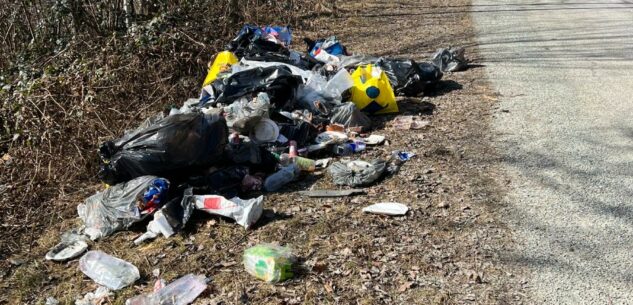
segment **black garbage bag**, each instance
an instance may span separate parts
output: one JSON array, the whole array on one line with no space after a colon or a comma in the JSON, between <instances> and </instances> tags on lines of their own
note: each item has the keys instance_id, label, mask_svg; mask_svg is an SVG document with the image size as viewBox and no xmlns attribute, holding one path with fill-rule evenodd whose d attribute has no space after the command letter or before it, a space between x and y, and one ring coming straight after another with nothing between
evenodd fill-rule
<instances>
[{"instance_id":1,"label":"black garbage bag","mask_svg":"<svg viewBox=\"0 0 633 305\"><path fill-rule=\"evenodd\" d=\"M459 47L452 47L448 49L443 48L439 49L436 53L432 55L431 59L432 63L436 66L443 72L453 72L465 70L467 68L468 64L464 54L464 49Z\"/></svg>"},{"instance_id":2,"label":"black garbage bag","mask_svg":"<svg viewBox=\"0 0 633 305\"><path fill-rule=\"evenodd\" d=\"M223 117L216 115L207 115L200 113L172 115L160 120L146 128L136 130L118 140L105 142L100 148L101 166L99 177L102 181L111 185L137 177L145 175L155 175L176 180L189 176L191 173L218 162L221 158L228 140L228 129Z\"/></svg>"},{"instance_id":3,"label":"black garbage bag","mask_svg":"<svg viewBox=\"0 0 633 305\"><path fill-rule=\"evenodd\" d=\"M389 59L381 58L376 63L387 75L396 95L407 96L417 96L425 90L431 88L439 82L443 75L439 68L430 63L421 63L419 64L412 60L408 59Z\"/></svg>"},{"instance_id":4,"label":"black garbage bag","mask_svg":"<svg viewBox=\"0 0 633 305\"><path fill-rule=\"evenodd\" d=\"M251 170L251 172L261 172L267 174L275 172L278 162L272 153L256 144L252 142L243 142L239 144L231 144L226 147L225 151L223 164L247 165Z\"/></svg>"},{"instance_id":5,"label":"black garbage bag","mask_svg":"<svg viewBox=\"0 0 633 305\"><path fill-rule=\"evenodd\" d=\"M196 193L207 194L218 194L226 197L227 198L232 198L238 196L241 190L243 180L246 175L249 175L249 168L246 166L235 165L213 171L212 173L201 176L190 177L187 183L195 188Z\"/></svg>"},{"instance_id":6,"label":"black garbage bag","mask_svg":"<svg viewBox=\"0 0 633 305\"><path fill-rule=\"evenodd\" d=\"M235 38L228 43L227 50L232 52L239 58L246 56L254 56L260 54L270 53L289 54L289 50L282 45L262 38L261 35L261 31L256 27L244 26Z\"/></svg>"},{"instance_id":7,"label":"black garbage bag","mask_svg":"<svg viewBox=\"0 0 633 305\"><path fill-rule=\"evenodd\" d=\"M284 136L289 140L296 141L298 147L303 147L310 142L315 139L318 133L317 128L310 124L306 122L301 122L298 124L280 124L280 133Z\"/></svg>"},{"instance_id":8,"label":"black garbage bag","mask_svg":"<svg viewBox=\"0 0 633 305\"><path fill-rule=\"evenodd\" d=\"M370 162L367 162L359 160L351 161L341 161L333 163L328 169L328 171L332 177L334 184L340 185L359 186L367 185L372 183L382 176L386 168L386 163L384 160L376 159Z\"/></svg>"},{"instance_id":9,"label":"black garbage bag","mask_svg":"<svg viewBox=\"0 0 633 305\"><path fill-rule=\"evenodd\" d=\"M214 104L230 104L240 97L250 94L261 92L265 92L269 95L271 103L276 110L283 109L292 110L297 90L302 81L301 76L293 75L289 68L280 65L262 68L260 67L237 72L226 78L217 80L212 83L216 97Z\"/></svg>"},{"instance_id":10,"label":"black garbage bag","mask_svg":"<svg viewBox=\"0 0 633 305\"><path fill-rule=\"evenodd\" d=\"M371 126L371 119L363 112L358 109L354 103L349 102L341 105L333 109L332 113L331 122L344 125L346 128L353 127L362 127L363 130L368 130Z\"/></svg>"}]
</instances>

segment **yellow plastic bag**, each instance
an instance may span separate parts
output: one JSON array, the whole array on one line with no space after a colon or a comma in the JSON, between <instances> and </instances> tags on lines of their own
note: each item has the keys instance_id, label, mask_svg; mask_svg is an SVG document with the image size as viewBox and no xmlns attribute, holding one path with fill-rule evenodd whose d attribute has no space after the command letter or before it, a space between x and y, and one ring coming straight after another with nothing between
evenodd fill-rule
<instances>
[{"instance_id":1,"label":"yellow plastic bag","mask_svg":"<svg viewBox=\"0 0 633 305\"><path fill-rule=\"evenodd\" d=\"M393 90L385 73L372 65L358 67L352 75L354 81L354 85L351 89L351 99L358 109L371 114L378 114L395 113L399 112L398 107ZM373 75L379 72L380 70L380 75Z\"/></svg>"},{"instance_id":2,"label":"yellow plastic bag","mask_svg":"<svg viewBox=\"0 0 633 305\"><path fill-rule=\"evenodd\" d=\"M209 70L207 75L203 83L203 87L213 82L217 77L219 73L226 71L230 68L230 66L237 63L238 59L232 52L228 51L224 51L217 54L215 59L212 65Z\"/></svg>"}]
</instances>

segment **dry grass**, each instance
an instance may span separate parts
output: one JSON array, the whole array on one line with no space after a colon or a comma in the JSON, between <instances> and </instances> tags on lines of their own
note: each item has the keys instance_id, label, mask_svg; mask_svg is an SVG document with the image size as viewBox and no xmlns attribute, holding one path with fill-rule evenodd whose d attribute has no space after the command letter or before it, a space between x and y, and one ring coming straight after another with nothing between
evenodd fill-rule
<instances>
[{"instance_id":1,"label":"dry grass","mask_svg":"<svg viewBox=\"0 0 633 305\"><path fill-rule=\"evenodd\" d=\"M489 145L489 124L492 101L484 97L491 95L481 69L477 68L447 76L434 95L423 99L406 99L399 102L403 114L423 115L432 122L423 130L397 131L381 127L374 132L386 135L390 144L370 149L362 154L362 158L385 157L394 149L411 151L419 155L405 164L397 175L388 177L367 189L369 195L339 199L312 199L301 197L293 191L309 188L320 189L333 187L326 175L318 174L291 185L285 192L266 196L265 213L255 229L248 232L228 220L196 213L183 232L169 239L159 239L149 244L134 248L131 241L144 230L144 223L90 246L132 262L140 269L142 279L133 286L118 292L111 304L123 304L126 297L150 290L152 285L151 271L159 267L168 281L190 272L205 274L211 278L210 287L194 304L244 304L502 304L517 303L514 281L499 260L498 251L509 244L509 234L496 215L503 189L496 174L494 153ZM442 1L432 0L421 3L403 0L398 2L366 1L361 4L341 3L335 16L316 16L310 19L313 29L297 27L295 42L305 35L314 37L335 34L354 52L423 58L442 45L473 45L472 27L466 9L457 6L470 4L467 0L451 1L450 6ZM46 250L56 242L59 232L77 225L73 209L83 197L95 191L94 170L87 161L79 176L70 181L88 180L51 198L61 198L52 209L62 213L46 216L51 219L42 235L34 239L25 264L11 270L2 285L6 289L5 300L11 303L35 303L50 295L70 304L75 298L97 287L80 273L75 260L61 265L42 260ZM290 246L302 260L300 271L294 279L277 285L263 283L246 274L241 263L243 249L260 242L275 242ZM369 204L383 201L405 202L411 209L407 216L392 218L363 214L360 209ZM176 103L193 94L202 75L199 67L191 76L181 75L187 86L178 85L160 100L162 105L172 102ZM111 136L102 130L97 137L86 139L79 149L88 159L100 139ZM137 116L142 118L161 108L144 100L136 100L138 109L146 109ZM139 120L129 115L130 109L122 109L118 122L132 125ZM394 116L374 117L378 126L385 126ZM166 70L178 63L155 62L156 67ZM206 55L191 53L189 60ZM85 121L99 125L97 117ZM469 54L476 57L476 49L470 48Z\"/></svg>"}]
</instances>

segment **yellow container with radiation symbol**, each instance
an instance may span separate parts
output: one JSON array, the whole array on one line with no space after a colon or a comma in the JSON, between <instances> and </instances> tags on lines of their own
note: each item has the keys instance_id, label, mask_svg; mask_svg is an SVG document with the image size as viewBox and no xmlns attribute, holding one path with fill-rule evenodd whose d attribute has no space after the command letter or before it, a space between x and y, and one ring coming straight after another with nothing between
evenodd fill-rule
<instances>
[{"instance_id":1,"label":"yellow container with radiation symbol","mask_svg":"<svg viewBox=\"0 0 633 305\"><path fill-rule=\"evenodd\" d=\"M209 70L207 75L203 83L203 87L213 82L217 77L219 73L224 72L229 70L232 65L237 63L238 59L232 52L228 51L224 51L217 54L215 59L212 65Z\"/></svg>"},{"instance_id":2,"label":"yellow container with radiation symbol","mask_svg":"<svg viewBox=\"0 0 633 305\"><path fill-rule=\"evenodd\" d=\"M399 112L398 107L393 90L390 84L389 80L384 71L381 70L373 65L367 65L358 67L351 76L354 81L354 85L351 89L351 100L360 110L371 114L378 114L395 113Z\"/></svg>"}]
</instances>

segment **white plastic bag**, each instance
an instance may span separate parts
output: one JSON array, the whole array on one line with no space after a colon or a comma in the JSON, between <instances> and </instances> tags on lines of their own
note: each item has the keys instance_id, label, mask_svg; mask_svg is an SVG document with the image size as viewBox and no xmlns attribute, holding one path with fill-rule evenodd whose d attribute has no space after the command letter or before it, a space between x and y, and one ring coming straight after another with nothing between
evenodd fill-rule
<instances>
[{"instance_id":1,"label":"white plastic bag","mask_svg":"<svg viewBox=\"0 0 633 305\"><path fill-rule=\"evenodd\" d=\"M202 195L200 196L193 196L195 207L208 213L228 217L234 219L236 223L242 226L246 229L249 229L251 225L255 224L260 217L263 211L263 195L253 199L244 200L237 197L235 197L229 200L219 195Z\"/></svg>"}]
</instances>

